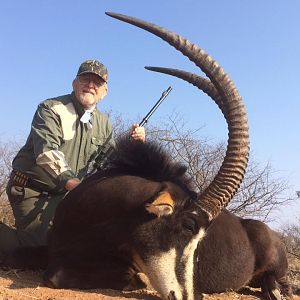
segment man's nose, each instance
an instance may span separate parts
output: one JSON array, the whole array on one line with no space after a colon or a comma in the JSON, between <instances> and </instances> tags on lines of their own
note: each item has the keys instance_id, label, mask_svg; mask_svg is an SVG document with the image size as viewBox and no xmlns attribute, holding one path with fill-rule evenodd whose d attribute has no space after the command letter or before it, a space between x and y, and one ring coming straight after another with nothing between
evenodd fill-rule
<instances>
[{"instance_id":1,"label":"man's nose","mask_svg":"<svg viewBox=\"0 0 300 300\"><path fill-rule=\"evenodd\" d=\"M95 85L93 80L89 80L88 86L91 88L93 88Z\"/></svg>"}]
</instances>

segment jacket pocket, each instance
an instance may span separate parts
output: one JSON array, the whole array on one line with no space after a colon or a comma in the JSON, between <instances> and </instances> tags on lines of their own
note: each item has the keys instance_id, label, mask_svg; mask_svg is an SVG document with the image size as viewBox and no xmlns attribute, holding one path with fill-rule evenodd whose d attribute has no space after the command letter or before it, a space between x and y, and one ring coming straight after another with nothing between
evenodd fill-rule
<instances>
[{"instance_id":1,"label":"jacket pocket","mask_svg":"<svg viewBox=\"0 0 300 300\"><path fill-rule=\"evenodd\" d=\"M104 140L96 137L92 137L91 140L90 156L90 160L93 160L102 149L103 141Z\"/></svg>"},{"instance_id":2,"label":"jacket pocket","mask_svg":"<svg viewBox=\"0 0 300 300\"><path fill-rule=\"evenodd\" d=\"M11 185L8 191L7 190L9 201L12 204L17 204L23 201L24 199L25 194L25 190L24 187L17 186Z\"/></svg>"}]
</instances>

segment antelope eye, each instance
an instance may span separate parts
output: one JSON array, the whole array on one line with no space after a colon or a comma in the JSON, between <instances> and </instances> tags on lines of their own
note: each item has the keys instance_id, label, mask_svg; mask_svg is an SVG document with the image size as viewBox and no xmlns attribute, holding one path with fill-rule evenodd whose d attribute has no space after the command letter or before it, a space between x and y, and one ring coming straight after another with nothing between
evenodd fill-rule
<instances>
[{"instance_id":1,"label":"antelope eye","mask_svg":"<svg viewBox=\"0 0 300 300\"><path fill-rule=\"evenodd\" d=\"M195 220L191 218L185 218L183 221L182 225L185 231L186 231L192 234L196 234L198 231L198 225L196 221L197 220Z\"/></svg>"}]
</instances>

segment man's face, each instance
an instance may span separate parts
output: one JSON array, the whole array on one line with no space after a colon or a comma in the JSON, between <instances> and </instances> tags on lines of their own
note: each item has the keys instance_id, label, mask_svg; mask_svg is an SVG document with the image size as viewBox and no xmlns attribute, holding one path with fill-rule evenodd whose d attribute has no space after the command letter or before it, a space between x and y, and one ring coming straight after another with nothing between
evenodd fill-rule
<instances>
[{"instance_id":1,"label":"man's face","mask_svg":"<svg viewBox=\"0 0 300 300\"><path fill-rule=\"evenodd\" d=\"M106 82L96 75L91 73L87 73L76 77L72 84L76 97L82 106L86 109L92 109L96 104L99 101L105 97L107 93L107 86Z\"/></svg>"}]
</instances>

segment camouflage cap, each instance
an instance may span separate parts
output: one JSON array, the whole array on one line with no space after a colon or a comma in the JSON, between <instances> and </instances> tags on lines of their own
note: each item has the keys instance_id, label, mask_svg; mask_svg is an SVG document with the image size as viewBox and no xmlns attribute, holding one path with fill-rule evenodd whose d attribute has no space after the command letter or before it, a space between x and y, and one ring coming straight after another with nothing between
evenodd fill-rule
<instances>
[{"instance_id":1,"label":"camouflage cap","mask_svg":"<svg viewBox=\"0 0 300 300\"><path fill-rule=\"evenodd\" d=\"M102 78L106 83L108 79L108 73L107 69L103 64L96 60L85 60L80 66L77 73L77 76L88 73L92 73L97 75Z\"/></svg>"}]
</instances>

